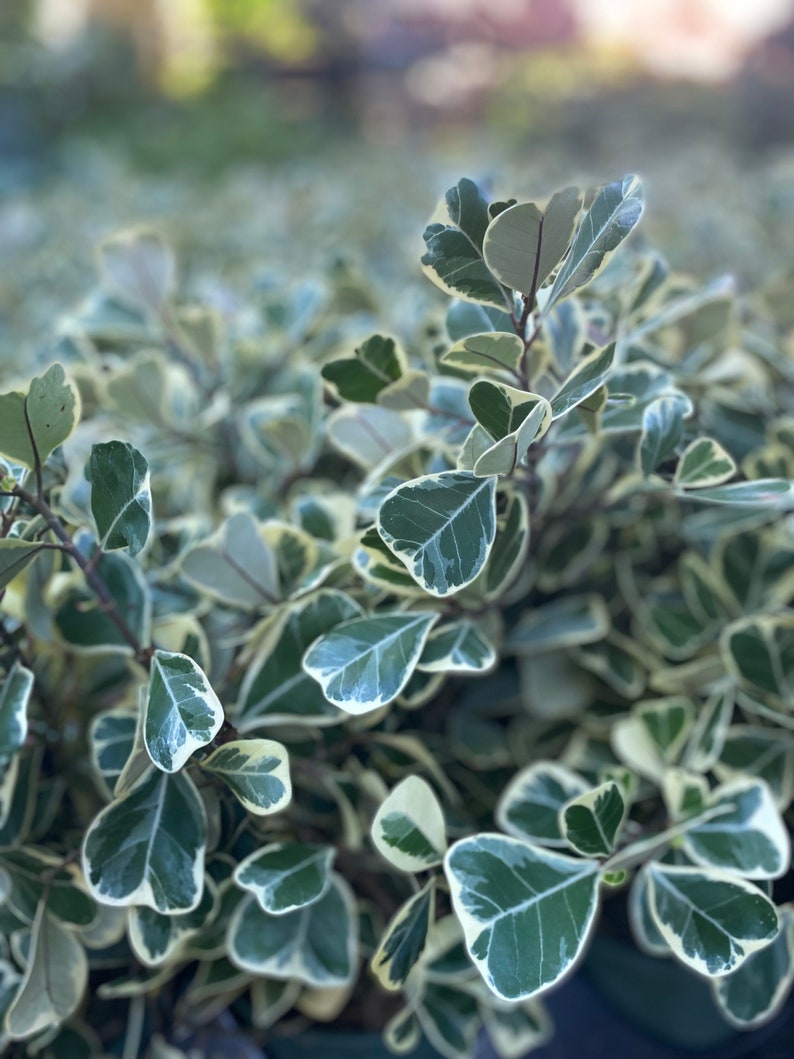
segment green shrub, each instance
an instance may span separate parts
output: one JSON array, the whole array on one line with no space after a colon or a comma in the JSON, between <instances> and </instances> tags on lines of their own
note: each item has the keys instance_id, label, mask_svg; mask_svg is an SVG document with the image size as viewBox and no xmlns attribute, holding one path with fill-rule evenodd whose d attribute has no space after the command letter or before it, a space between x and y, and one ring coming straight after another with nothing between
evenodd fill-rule
<instances>
[{"instance_id":1,"label":"green shrub","mask_svg":"<svg viewBox=\"0 0 794 1059\"><path fill-rule=\"evenodd\" d=\"M125 1041L125 1055L157 1054L158 1042L230 1012L256 1034L286 1019L377 1026L395 1051L408 1051L423 1033L444 1056L467 1057L483 1024L501 1055L514 1057L545 1038L550 1024L540 999L586 949L600 905L625 899L638 946L706 975L728 1021L747 1028L772 1017L794 974L794 916L770 889L791 867L786 813L794 791L794 549L790 537L794 420L788 413L793 373L771 324L751 319L725 280L701 287L671 273L659 256L622 246L643 211L640 183L630 176L587 195L568 187L545 204L488 202L468 179L451 188L425 234L424 272L454 299L441 329L408 352L389 334L346 347L344 313L369 303L347 273L259 298L230 322L209 307L179 303L172 254L156 234L126 231L101 247L102 286L60 338L60 359L26 386L0 396L1 493L0 880L0 1002L8 1055L100 1055Z\"/></svg>"}]
</instances>

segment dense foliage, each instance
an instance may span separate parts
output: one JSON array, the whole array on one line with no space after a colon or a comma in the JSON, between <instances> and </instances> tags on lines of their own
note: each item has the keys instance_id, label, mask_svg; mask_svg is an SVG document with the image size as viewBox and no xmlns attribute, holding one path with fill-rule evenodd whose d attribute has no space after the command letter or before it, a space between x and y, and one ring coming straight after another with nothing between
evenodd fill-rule
<instances>
[{"instance_id":1,"label":"dense foliage","mask_svg":"<svg viewBox=\"0 0 794 1059\"><path fill-rule=\"evenodd\" d=\"M794 549L790 537L794 451L791 359L775 326L739 307L730 281L700 286L671 272L660 256L623 245L643 212L640 181L630 176L586 194L568 187L543 204L489 201L469 179L451 187L425 232L424 272L454 299L445 318L407 349L390 333L351 341L349 319L370 306L365 285L343 268L283 293L268 288L234 314L180 301L173 255L158 234L128 230L101 246L102 285L60 335L57 364L0 397L2 635L0 837L0 1000L9 1055L103 1055L123 1038L131 1056L229 1010L255 1033L311 1020L378 1025L395 1051L409 1051L423 1033L445 1057L468 1057L484 1024L501 1056L521 1055L549 1033L541 998L587 948L600 906L626 896L637 945L708 978L725 1018L743 1028L765 1021L781 1006L794 975L794 915L772 883L790 873L789 807L794 793Z\"/></svg>"}]
</instances>

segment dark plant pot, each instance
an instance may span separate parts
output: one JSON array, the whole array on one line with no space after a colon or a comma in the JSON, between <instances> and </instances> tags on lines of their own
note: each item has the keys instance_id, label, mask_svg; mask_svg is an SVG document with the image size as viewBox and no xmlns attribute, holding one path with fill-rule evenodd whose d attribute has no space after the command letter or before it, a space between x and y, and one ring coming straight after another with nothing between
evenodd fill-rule
<instances>
[{"instance_id":1,"label":"dark plant pot","mask_svg":"<svg viewBox=\"0 0 794 1059\"><path fill-rule=\"evenodd\" d=\"M386 1048L380 1033L345 1031L337 1032L330 1028L309 1030L292 1037L274 1035L266 1045L267 1059L394 1059L393 1054ZM439 1053L424 1039L415 1050L407 1055L407 1059L441 1059Z\"/></svg>"}]
</instances>

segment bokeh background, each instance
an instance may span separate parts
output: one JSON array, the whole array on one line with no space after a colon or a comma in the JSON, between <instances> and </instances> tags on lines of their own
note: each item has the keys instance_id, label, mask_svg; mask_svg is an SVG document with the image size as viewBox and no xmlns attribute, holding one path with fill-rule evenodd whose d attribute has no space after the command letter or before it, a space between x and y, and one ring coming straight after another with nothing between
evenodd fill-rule
<instances>
[{"instance_id":1,"label":"bokeh background","mask_svg":"<svg viewBox=\"0 0 794 1059\"><path fill-rule=\"evenodd\" d=\"M569 182L594 184L639 171L648 186L644 234L677 268L707 278L729 271L746 287L785 293L794 278L794 0L352 0L0 0L0 361L20 369L41 354L56 328L93 283L95 241L122 225L146 222L161 226L178 248L184 289L233 308L253 289L341 266L368 277L387 305L411 312L397 291L417 276L423 224L443 190L464 174L490 184L496 193L542 196Z\"/></svg>"}]
</instances>

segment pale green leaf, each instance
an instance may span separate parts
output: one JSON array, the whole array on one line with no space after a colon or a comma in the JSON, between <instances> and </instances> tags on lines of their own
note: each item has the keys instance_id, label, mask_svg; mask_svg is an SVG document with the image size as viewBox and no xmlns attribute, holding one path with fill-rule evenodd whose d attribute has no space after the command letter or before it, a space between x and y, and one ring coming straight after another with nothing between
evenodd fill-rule
<instances>
[{"instance_id":1,"label":"pale green leaf","mask_svg":"<svg viewBox=\"0 0 794 1059\"><path fill-rule=\"evenodd\" d=\"M91 484L91 508L98 531L100 546L105 550L128 547L130 555L135 556L145 547L151 527L152 503L148 463L138 450L128 443L112 441L92 446L89 464L89 473Z\"/></svg>"},{"instance_id":2,"label":"pale green leaf","mask_svg":"<svg viewBox=\"0 0 794 1059\"><path fill-rule=\"evenodd\" d=\"M219 731L224 719L223 707L200 667L188 655L157 650L152 657L149 681L144 710L144 735L147 751L152 761L158 768L170 773L179 771L195 751L211 742Z\"/></svg>"},{"instance_id":3,"label":"pale green leaf","mask_svg":"<svg viewBox=\"0 0 794 1059\"><path fill-rule=\"evenodd\" d=\"M318 638L305 654L303 664L305 671L319 683L327 699L348 713L356 715L369 712L394 700L405 687L421 656L429 632L439 615L428 613L395 612L350 619Z\"/></svg>"},{"instance_id":4,"label":"pale green leaf","mask_svg":"<svg viewBox=\"0 0 794 1059\"><path fill-rule=\"evenodd\" d=\"M162 913L190 912L198 905L202 895L206 831L206 822L203 804L190 778L183 773L171 775L152 768L120 797L103 809L88 828L83 847L83 871L91 893L101 902L112 905L144 905Z\"/></svg>"},{"instance_id":5,"label":"pale green leaf","mask_svg":"<svg viewBox=\"0 0 794 1059\"><path fill-rule=\"evenodd\" d=\"M157 232L139 229L130 229L113 235L99 246L99 258L105 281L113 294L126 304L154 315L161 313L174 291L176 270L173 253Z\"/></svg>"},{"instance_id":6,"label":"pale green leaf","mask_svg":"<svg viewBox=\"0 0 794 1059\"><path fill-rule=\"evenodd\" d=\"M398 784L380 805L372 825L371 834L376 849L390 862L402 871L419 872L441 863L446 849L445 825L442 809L431 787L420 777L411 774Z\"/></svg>"},{"instance_id":7,"label":"pale green leaf","mask_svg":"<svg viewBox=\"0 0 794 1059\"><path fill-rule=\"evenodd\" d=\"M773 478L766 478L753 481L736 482L710 488L699 488L686 494L687 498L713 504L736 506L753 506L788 511L794 509L794 484L789 479Z\"/></svg>"},{"instance_id":8,"label":"pale green leaf","mask_svg":"<svg viewBox=\"0 0 794 1059\"><path fill-rule=\"evenodd\" d=\"M441 363L459 370L478 374L491 371L507 371L513 373L517 371L524 352L523 342L515 333L491 332L470 335L455 343L441 358Z\"/></svg>"},{"instance_id":9,"label":"pale green leaf","mask_svg":"<svg viewBox=\"0 0 794 1059\"><path fill-rule=\"evenodd\" d=\"M128 930L130 945L137 958L148 968L160 966L174 959L187 942L201 931L214 916L217 905L217 889L212 879L207 876L204 883L204 890L200 903L193 911L178 915L166 915L147 907L134 907L129 910Z\"/></svg>"},{"instance_id":10,"label":"pale green leaf","mask_svg":"<svg viewBox=\"0 0 794 1059\"><path fill-rule=\"evenodd\" d=\"M267 845L251 854L239 863L234 872L234 880L240 887L253 893L263 910L275 916L283 915L312 904L325 895L331 883L331 868L334 852L331 847L294 842L280 842Z\"/></svg>"},{"instance_id":11,"label":"pale green leaf","mask_svg":"<svg viewBox=\"0 0 794 1059\"><path fill-rule=\"evenodd\" d=\"M286 807L291 800L292 790L287 752L283 745L273 740L255 738L229 741L219 747L200 763L203 769L221 777L246 809L256 815L265 815L276 812Z\"/></svg>"},{"instance_id":12,"label":"pale green leaf","mask_svg":"<svg viewBox=\"0 0 794 1059\"><path fill-rule=\"evenodd\" d=\"M273 603L279 596L277 560L252 514L241 512L229 518L213 536L189 549L182 558L182 575L197 588L223 602L246 609L258 609Z\"/></svg>"},{"instance_id":13,"label":"pale green leaf","mask_svg":"<svg viewBox=\"0 0 794 1059\"><path fill-rule=\"evenodd\" d=\"M80 1002L88 980L88 964L84 950L75 934L47 911L46 904L42 901L39 906L31 933L28 962L19 990L6 1015L5 1028L11 1039L26 1039L46 1029L58 1026L71 1016Z\"/></svg>"},{"instance_id":14,"label":"pale green leaf","mask_svg":"<svg viewBox=\"0 0 794 1059\"><path fill-rule=\"evenodd\" d=\"M643 207L642 188L637 176L627 176L602 188L582 217L567 256L552 285L544 312L548 312L552 305L592 281L605 266L615 250L631 231L639 220Z\"/></svg>"},{"instance_id":15,"label":"pale green leaf","mask_svg":"<svg viewBox=\"0 0 794 1059\"><path fill-rule=\"evenodd\" d=\"M679 459L675 474L674 481L677 486L683 489L712 487L720 485L732 477L737 469L733 459L718 442L710 438L698 438L689 444Z\"/></svg>"},{"instance_id":16,"label":"pale green leaf","mask_svg":"<svg viewBox=\"0 0 794 1059\"><path fill-rule=\"evenodd\" d=\"M17 538L0 538L0 592L6 588L47 546L35 541L28 541Z\"/></svg>"},{"instance_id":17,"label":"pale green leaf","mask_svg":"<svg viewBox=\"0 0 794 1059\"><path fill-rule=\"evenodd\" d=\"M524 1000L556 983L572 966L585 945L595 918L600 867L596 861L575 859L496 834L482 834L456 842L445 857L445 870L450 886L453 908L462 925L469 953L491 990L504 1000Z\"/></svg>"},{"instance_id":18,"label":"pale green leaf","mask_svg":"<svg viewBox=\"0 0 794 1059\"><path fill-rule=\"evenodd\" d=\"M403 561L414 578L426 591L435 596L448 596L471 582L484 566L493 544L496 530L496 478L479 479L469 472L449 471L430 475L407 482L390 492L381 505L378 516L378 532L394 553Z\"/></svg>"},{"instance_id":19,"label":"pale green leaf","mask_svg":"<svg viewBox=\"0 0 794 1059\"><path fill-rule=\"evenodd\" d=\"M474 463L473 472L477 477L510 474L524 457L532 444L546 434L552 422L551 406L543 397L537 397L528 413L523 419L517 429L503 437L479 456Z\"/></svg>"},{"instance_id":20,"label":"pale green leaf","mask_svg":"<svg viewBox=\"0 0 794 1059\"><path fill-rule=\"evenodd\" d=\"M26 393L14 391L0 395L0 453L14 462L31 469L43 463L52 452L72 434L80 417L81 406L79 392L73 382L67 378L62 365L55 363L41 376L33 379Z\"/></svg>"}]
</instances>

